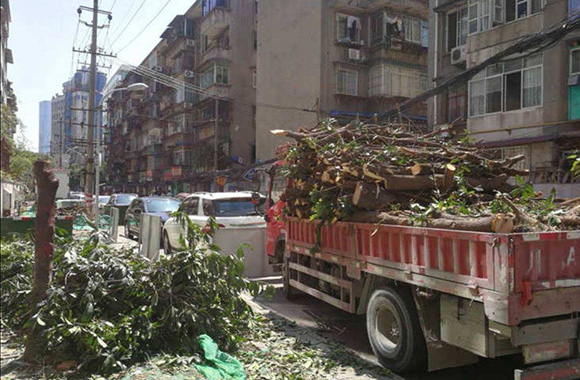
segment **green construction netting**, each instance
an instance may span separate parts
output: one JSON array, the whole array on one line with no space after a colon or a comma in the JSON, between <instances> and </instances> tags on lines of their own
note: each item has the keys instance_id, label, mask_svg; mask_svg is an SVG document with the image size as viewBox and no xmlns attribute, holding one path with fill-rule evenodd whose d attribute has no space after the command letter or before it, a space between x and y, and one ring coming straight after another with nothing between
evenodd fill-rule
<instances>
[{"instance_id":1,"label":"green construction netting","mask_svg":"<svg viewBox=\"0 0 580 380\"><path fill-rule=\"evenodd\" d=\"M209 336L204 334L198 337L198 341L204 353L205 362L200 365L195 365L195 368L209 380L245 380L246 376L245 371L242 365L237 359L226 353L220 351L214 340Z\"/></svg>"}]
</instances>

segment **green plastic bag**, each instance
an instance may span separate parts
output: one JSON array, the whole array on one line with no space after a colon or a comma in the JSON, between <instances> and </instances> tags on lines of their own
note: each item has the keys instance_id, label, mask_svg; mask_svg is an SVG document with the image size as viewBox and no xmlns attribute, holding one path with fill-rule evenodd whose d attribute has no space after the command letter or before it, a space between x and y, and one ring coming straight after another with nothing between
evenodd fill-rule
<instances>
[{"instance_id":1,"label":"green plastic bag","mask_svg":"<svg viewBox=\"0 0 580 380\"><path fill-rule=\"evenodd\" d=\"M245 371L242 365L237 359L226 353L220 351L216 343L210 336L203 334L198 337L198 342L203 350L204 352L205 363L201 365L195 365L196 369L209 380L245 380L246 376Z\"/></svg>"}]
</instances>

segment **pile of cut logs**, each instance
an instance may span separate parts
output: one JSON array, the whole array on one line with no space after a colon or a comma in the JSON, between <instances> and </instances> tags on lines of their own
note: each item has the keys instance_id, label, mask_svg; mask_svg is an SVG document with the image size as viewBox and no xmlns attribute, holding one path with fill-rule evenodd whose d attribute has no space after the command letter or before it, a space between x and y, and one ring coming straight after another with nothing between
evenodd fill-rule
<instances>
[{"instance_id":1,"label":"pile of cut logs","mask_svg":"<svg viewBox=\"0 0 580 380\"><path fill-rule=\"evenodd\" d=\"M550 198L546 200L531 190L531 186L515 182L514 176L526 177L529 172L513 167L526 158L522 155L503 159L495 159L478 145L464 140L440 137L451 134L451 130L440 130L426 134L414 133L408 125L393 123L384 125L366 124L356 121L344 126L337 125L335 121L328 118L313 129L296 131L272 130L273 135L290 137L295 140L286 157L286 174L291 180L282 199L287 202L287 215L296 217L314 219L332 223L339 220L489 232L538 231L557 229L576 229L580 227L580 199L563 202Z\"/></svg>"}]
</instances>

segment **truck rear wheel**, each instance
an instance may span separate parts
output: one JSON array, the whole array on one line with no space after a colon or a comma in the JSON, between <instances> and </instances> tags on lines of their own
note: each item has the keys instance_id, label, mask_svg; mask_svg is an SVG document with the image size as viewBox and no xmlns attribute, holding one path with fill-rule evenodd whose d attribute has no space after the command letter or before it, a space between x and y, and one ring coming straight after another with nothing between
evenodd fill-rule
<instances>
[{"instance_id":1,"label":"truck rear wheel","mask_svg":"<svg viewBox=\"0 0 580 380\"><path fill-rule=\"evenodd\" d=\"M369 301L367 309L367 332L373 351L382 365L398 373L424 370L427 358L427 353L425 341L412 297L405 289L387 287L374 291Z\"/></svg>"},{"instance_id":2,"label":"truck rear wheel","mask_svg":"<svg viewBox=\"0 0 580 380\"><path fill-rule=\"evenodd\" d=\"M287 299L290 300L295 299L296 297L297 290L291 287L289 282L290 280L290 276L289 259L284 253L283 255L283 287L284 293Z\"/></svg>"}]
</instances>

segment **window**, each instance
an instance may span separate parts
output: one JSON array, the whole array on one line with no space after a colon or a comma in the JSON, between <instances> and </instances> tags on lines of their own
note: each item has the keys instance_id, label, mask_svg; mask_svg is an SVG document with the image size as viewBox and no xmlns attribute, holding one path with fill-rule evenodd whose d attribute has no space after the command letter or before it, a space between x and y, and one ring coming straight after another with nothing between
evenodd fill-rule
<instances>
[{"instance_id":1,"label":"window","mask_svg":"<svg viewBox=\"0 0 580 380\"><path fill-rule=\"evenodd\" d=\"M373 44L379 43L383 41L384 31L384 14L382 11L372 15L370 20L371 26L371 39Z\"/></svg>"},{"instance_id":2,"label":"window","mask_svg":"<svg viewBox=\"0 0 580 380\"><path fill-rule=\"evenodd\" d=\"M571 50L570 53L570 73L571 75L576 74L580 74L580 47Z\"/></svg>"},{"instance_id":3,"label":"window","mask_svg":"<svg viewBox=\"0 0 580 380\"><path fill-rule=\"evenodd\" d=\"M195 37L195 27L194 20L192 19L185 19L184 22L184 35L189 38L191 38Z\"/></svg>"},{"instance_id":4,"label":"window","mask_svg":"<svg viewBox=\"0 0 580 380\"><path fill-rule=\"evenodd\" d=\"M469 34L471 34L487 30L491 27L491 18L490 16L491 0L469 0L468 15L468 28Z\"/></svg>"},{"instance_id":5,"label":"window","mask_svg":"<svg viewBox=\"0 0 580 380\"><path fill-rule=\"evenodd\" d=\"M175 89L174 91L174 95L175 103L182 103L184 100L184 89L182 88L180 89Z\"/></svg>"},{"instance_id":6,"label":"window","mask_svg":"<svg viewBox=\"0 0 580 380\"><path fill-rule=\"evenodd\" d=\"M542 54L532 56L508 61L489 66L475 77L469 84L470 115L474 116L521 109L542 105Z\"/></svg>"},{"instance_id":7,"label":"window","mask_svg":"<svg viewBox=\"0 0 580 380\"><path fill-rule=\"evenodd\" d=\"M215 68L216 72L215 81L216 84L224 84L224 85L228 84L228 67L223 65L216 65Z\"/></svg>"},{"instance_id":8,"label":"window","mask_svg":"<svg viewBox=\"0 0 580 380\"><path fill-rule=\"evenodd\" d=\"M202 5L202 16L204 17L210 13L211 11L217 7L228 8L228 1L226 0L203 0Z\"/></svg>"},{"instance_id":9,"label":"window","mask_svg":"<svg viewBox=\"0 0 580 380\"><path fill-rule=\"evenodd\" d=\"M370 96L390 96L413 97L420 94L428 89L428 79L427 75L419 70L403 67L383 64L379 64L372 67L370 71L370 79L369 92Z\"/></svg>"},{"instance_id":10,"label":"window","mask_svg":"<svg viewBox=\"0 0 580 380\"><path fill-rule=\"evenodd\" d=\"M422 43L421 34L421 20L413 17L405 16L404 15L403 22L404 37L406 41L418 43Z\"/></svg>"},{"instance_id":11,"label":"window","mask_svg":"<svg viewBox=\"0 0 580 380\"><path fill-rule=\"evenodd\" d=\"M337 14L337 38L339 41L360 42L360 35L361 23L360 18L353 16L346 15L342 14Z\"/></svg>"},{"instance_id":12,"label":"window","mask_svg":"<svg viewBox=\"0 0 580 380\"><path fill-rule=\"evenodd\" d=\"M448 33L447 37L448 41L448 49L449 51L458 46L462 46L466 44L467 34L467 26L468 20L467 15L468 13L466 7L455 12L449 13L447 17L448 27Z\"/></svg>"},{"instance_id":13,"label":"window","mask_svg":"<svg viewBox=\"0 0 580 380\"><path fill-rule=\"evenodd\" d=\"M426 74L420 74L420 83L421 91L423 92L428 91L430 86L429 87L428 75Z\"/></svg>"},{"instance_id":14,"label":"window","mask_svg":"<svg viewBox=\"0 0 580 380\"><path fill-rule=\"evenodd\" d=\"M541 11L542 5L542 0L505 0L505 18L506 22L508 22L523 18Z\"/></svg>"},{"instance_id":15,"label":"window","mask_svg":"<svg viewBox=\"0 0 580 380\"><path fill-rule=\"evenodd\" d=\"M568 14L571 15L575 13L580 11L580 1L578 0L568 0Z\"/></svg>"},{"instance_id":16,"label":"window","mask_svg":"<svg viewBox=\"0 0 580 380\"><path fill-rule=\"evenodd\" d=\"M467 115L466 105L467 99L466 88L463 86L458 88L450 90L448 93L448 121L452 122L458 119L458 118L465 119Z\"/></svg>"},{"instance_id":17,"label":"window","mask_svg":"<svg viewBox=\"0 0 580 380\"><path fill-rule=\"evenodd\" d=\"M358 72L350 70L342 69L338 69L337 74L337 93L356 96L358 93Z\"/></svg>"},{"instance_id":18,"label":"window","mask_svg":"<svg viewBox=\"0 0 580 380\"><path fill-rule=\"evenodd\" d=\"M184 201L181 207L186 214L189 215L198 215L199 202L199 198L195 197L196 198L189 198Z\"/></svg>"},{"instance_id":19,"label":"window","mask_svg":"<svg viewBox=\"0 0 580 380\"><path fill-rule=\"evenodd\" d=\"M506 159L514 157L520 155L524 155L525 159L520 161L513 165L513 169L524 170L529 169L531 164L530 159L531 156L530 151L530 145L523 146L517 146L507 147L501 148L496 151L499 155L498 159Z\"/></svg>"},{"instance_id":20,"label":"window","mask_svg":"<svg viewBox=\"0 0 580 380\"><path fill-rule=\"evenodd\" d=\"M202 88L206 88L211 86L215 84L220 84L227 85L229 82L229 73L228 66L221 64L216 64L211 67L203 72L200 77L200 84Z\"/></svg>"},{"instance_id":21,"label":"window","mask_svg":"<svg viewBox=\"0 0 580 380\"><path fill-rule=\"evenodd\" d=\"M253 88L257 88L257 71L255 68L252 73L252 86Z\"/></svg>"}]
</instances>

